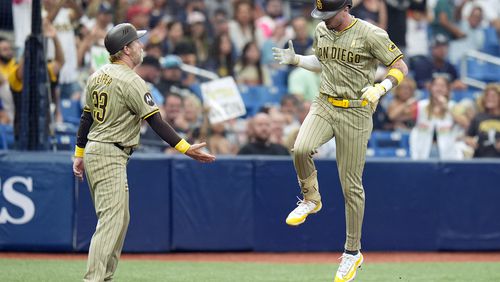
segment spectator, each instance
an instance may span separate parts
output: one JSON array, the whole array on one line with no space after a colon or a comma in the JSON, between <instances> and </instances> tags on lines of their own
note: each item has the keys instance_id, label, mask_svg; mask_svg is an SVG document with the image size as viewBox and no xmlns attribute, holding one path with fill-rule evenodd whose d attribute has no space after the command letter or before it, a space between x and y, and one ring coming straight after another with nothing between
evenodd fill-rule
<instances>
[{"instance_id":1,"label":"spectator","mask_svg":"<svg viewBox=\"0 0 500 282\"><path fill-rule=\"evenodd\" d=\"M279 111L284 115L285 119L284 130L284 134L287 135L294 129L299 126L298 115L299 108L302 102L297 96L293 95L285 95L281 98Z\"/></svg>"},{"instance_id":2,"label":"spectator","mask_svg":"<svg viewBox=\"0 0 500 282\"><path fill-rule=\"evenodd\" d=\"M256 114L252 119L250 126L252 131L253 140L248 143L242 147L238 153L238 155L289 155L287 148L282 145L273 143L270 141L271 133L271 119L269 115L261 112Z\"/></svg>"},{"instance_id":3,"label":"spectator","mask_svg":"<svg viewBox=\"0 0 500 282\"><path fill-rule=\"evenodd\" d=\"M162 119L169 123L175 131L177 131L182 138L186 139L185 133L176 123L180 118L182 114L183 110L183 99L180 95L173 93L169 93L166 97L165 102L162 109L160 109ZM146 130L141 133L141 150L148 152L156 152L175 153L176 149L172 148L164 141L148 126L146 126Z\"/></svg>"},{"instance_id":4,"label":"spectator","mask_svg":"<svg viewBox=\"0 0 500 282\"><path fill-rule=\"evenodd\" d=\"M294 144L299 132L300 126L304 121L309 111L311 106L311 102L309 101L302 101L304 102L299 102L297 106L297 116L298 122L294 127L290 129L288 134L286 136L284 145L290 150L292 150Z\"/></svg>"},{"instance_id":5,"label":"spectator","mask_svg":"<svg viewBox=\"0 0 500 282\"><path fill-rule=\"evenodd\" d=\"M183 113L176 118L175 123L178 129L185 133L188 141L193 141L196 139L193 138L195 131L199 131L202 125L203 119L202 105L200 100L197 96L193 94L189 94L183 98ZM206 140L204 138L198 140Z\"/></svg>"},{"instance_id":6,"label":"spectator","mask_svg":"<svg viewBox=\"0 0 500 282\"><path fill-rule=\"evenodd\" d=\"M292 38L292 43L294 47L296 54L306 54L313 44L313 40L310 34L307 29L307 22L306 18L302 17L298 17L292 20L292 25L295 36L293 40ZM288 41L285 45L285 48L288 48Z\"/></svg>"},{"instance_id":7,"label":"spectator","mask_svg":"<svg viewBox=\"0 0 500 282\"><path fill-rule=\"evenodd\" d=\"M408 12L407 21L406 46L407 46L405 55L409 58L416 56L429 56L429 34L428 32L429 28L429 24L426 16L425 11L419 10L411 10Z\"/></svg>"},{"instance_id":8,"label":"spectator","mask_svg":"<svg viewBox=\"0 0 500 282\"><path fill-rule=\"evenodd\" d=\"M149 25L150 29L152 29L165 20L169 18L169 13L173 13L169 9L168 5L167 4L168 0L153 0L152 3L152 8L151 6Z\"/></svg>"},{"instance_id":9,"label":"spectator","mask_svg":"<svg viewBox=\"0 0 500 282\"><path fill-rule=\"evenodd\" d=\"M64 56L60 41L58 38L57 32L48 20L44 20L43 27L44 37L45 37L53 41L55 48L55 59L47 63L47 68L50 85L51 104L49 107L55 109L55 113L56 121L62 121L62 116L60 112L59 101L59 96L57 93L56 89L58 81L57 80L59 74L64 63ZM23 89L24 67L24 60L20 60L19 64L16 64L13 71L9 75L9 82L15 106L14 125L14 133L16 140L18 140L20 127L20 119L19 115L21 107L21 99L20 99ZM49 123L51 119L47 119Z\"/></svg>"},{"instance_id":10,"label":"spectator","mask_svg":"<svg viewBox=\"0 0 500 282\"><path fill-rule=\"evenodd\" d=\"M434 9L434 16L433 21L431 25L432 29L432 36L434 37L440 34L444 36L448 40L456 39L465 37L465 35L460 29L457 25L454 16L455 6L454 1L446 0L438 0Z\"/></svg>"},{"instance_id":11,"label":"spectator","mask_svg":"<svg viewBox=\"0 0 500 282\"><path fill-rule=\"evenodd\" d=\"M202 12L194 11L189 13L187 18L187 22L189 26L189 31L190 39L193 43L195 47L196 53L197 61L201 66L207 61L209 52L209 48L211 44L208 38L206 28L205 29L206 23L206 19Z\"/></svg>"},{"instance_id":12,"label":"spectator","mask_svg":"<svg viewBox=\"0 0 500 282\"><path fill-rule=\"evenodd\" d=\"M244 0L240 0L234 3L234 20L229 21L229 34L232 41L235 46L238 55L242 54L244 46L250 42L256 42L258 47L263 41L262 35L257 35L253 20L254 16L253 11L254 11L252 2Z\"/></svg>"},{"instance_id":13,"label":"spectator","mask_svg":"<svg viewBox=\"0 0 500 282\"><path fill-rule=\"evenodd\" d=\"M385 30L387 29L387 9L385 4L383 0L362 0L360 4L352 8L351 14L358 18L362 19L371 23Z\"/></svg>"},{"instance_id":14,"label":"spectator","mask_svg":"<svg viewBox=\"0 0 500 282\"><path fill-rule=\"evenodd\" d=\"M500 158L500 86L497 84L490 84L485 89L482 96L478 100L480 111L473 119L467 132L467 136L466 140L467 144L474 148L475 148L474 157L477 158L489 157Z\"/></svg>"},{"instance_id":15,"label":"spectator","mask_svg":"<svg viewBox=\"0 0 500 282\"><path fill-rule=\"evenodd\" d=\"M192 92L184 82L183 73L181 69L181 66L183 63L180 57L173 55L168 55L160 60L162 67L162 71L160 81L156 86L164 96L169 93L173 93L177 94L181 96L185 96L192 93Z\"/></svg>"},{"instance_id":16,"label":"spectator","mask_svg":"<svg viewBox=\"0 0 500 282\"><path fill-rule=\"evenodd\" d=\"M229 26L228 15L226 11L227 10L219 9L214 12L213 18L212 16L211 21L211 29L212 37L217 37L223 34L229 34Z\"/></svg>"},{"instance_id":17,"label":"spectator","mask_svg":"<svg viewBox=\"0 0 500 282\"><path fill-rule=\"evenodd\" d=\"M284 5L283 0L268 0L264 2L264 6L265 11L263 11L263 15L257 18L255 22L255 26L258 33L262 35L263 42L271 37L273 34L277 24L277 21L282 21L284 12Z\"/></svg>"},{"instance_id":18,"label":"spectator","mask_svg":"<svg viewBox=\"0 0 500 282\"><path fill-rule=\"evenodd\" d=\"M184 29L182 23L179 21L172 21L167 24L167 32L166 39L164 43L165 44L163 53L166 54L171 54L173 53L175 48L178 44L184 40Z\"/></svg>"},{"instance_id":19,"label":"spectator","mask_svg":"<svg viewBox=\"0 0 500 282\"><path fill-rule=\"evenodd\" d=\"M388 118L392 124L391 128L395 130L410 131L414 127L416 119L417 109L417 101L415 95L416 88L416 84L414 80L410 77L406 77L393 91L393 98L389 104L387 110Z\"/></svg>"},{"instance_id":20,"label":"spectator","mask_svg":"<svg viewBox=\"0 0 500 282\"><path fill-rule=\"evenodd\" d=\"M145 56L142 63L135 69L137 74L145 81L149 88L153 97L155 104L160 105L164 104L164 98L162 94L155 85L159 83L161 71L159 60L151 56Z\"/></svg>"},{"instance_id":21,"label":"spectator","mask_svg":"<svg viewBox=\"0 0 500 282\"><path fill-rule=\"evenodd\" d=\"M17 65L14 56L12 45L10 41L3 37L0 37L0 100L3 104L4 110L11 121L14 119L14 109L15 109L11 91L10 90L8 80L10 73L14 72Z\"/></svg>"},{"instance_id":22,"label":"spectator","mask_svg":"<svg viewBox=\"0 0 500 282\"><path fill-rule=\"evenodd\" d=\"M481 27L481 23L483 19L483 13L482 9L478 5L471 10L470 15L466 19L461 21L459 26L461 30L465 35L465 37L460 39L455 40L450 43L450 62L455 65L459 64L461 59L465 56L468 51L473 50L481 50L484 44L485 38L485 30Z\"/></svg>"},{"instance_id":23,"label":"spectator","mask_svg":"<svg viewBox=\"0 0 500 282\"><path fill-rule=\"evenodd\" d=\"M271 119L271 137L269 138L270 142L278 144L284 145L285 141L285 139L284 141L285 135L284 131L286 124L286 118L284 114L277 109L276 108L272 108L269 113L269 115Z\"/></svg>"},{"instance_id":24,"label":"spectator","mask_svg":"<svg viewBox=\"0 0 500 282\"><path fill-rule=\"evenodd\" d=\"M58 80L59 80L58 84L60 89L60 95L63 99L70 98L74 95L78 96L81 91L81 89L77 81L78 77L78 60L75 33L73 25L78 22L83 14L82 8L77 3L75 0L60 1L52 0L44 0L43 2L46 13L46 19L53 25L57 32L57 36L60 41L65 43L61 45L65 63L62 67ZM53 45L51 40L48 46L48 51L47 53L49 58L54 58L55 47Z\"/></svg>"},{"instance_id":25,"label":"spectator","mask_svg":"<svg viewBox=\"0 0 500 282\"><path fill-rule=\"evenodd\" d=\"M139 30L147 30L149 29L150 17L150 9L147 7L140 4L137 4L133 5L128 8L126 16L127 16L127 21L133 25ZM144 45L149 39L149 35L147 34L141 38L140 40Z\"/></svg>"},{"instance_id":26,"label":"spectator","mask_svg":"<svg viewBox=\"0 0 500 282\"><path fill-rule=\"evenodd\" d=\"M0 101L0 124L5 124L7 125L11 123L11 121L6 111L4 110L3 105L1 99Z\"/></svg>"},{"instance_id":27,"label":"spectator","mask_svg":"<svg viewBox=\"0 0 500 282\"><path fill-rule=\"evenodd\" d=\"M198 66L197 54L197 50L195 45L191 41L185 40L180 42L176 45L174 49L173 54L180 57L183 64L194 66ZM195 75L191 73L183 73L182 84L187 87L199 82L198 81Z\"/></svg>"},{"instance_id":28,"label":"spectator","mask_svg":"<svg viewBox=\"0 0 500 282\"><path fill-rule=\"evenodd\" d=\"M448 75L452 82L452 89L465 89L466 85L462 82L459 79L458 73L455 67L447 60L448 52L448 41L444 35L440 35L433 38L431 50L431 57L415 57L410 60L410 69L412 70L419 89L427 88L434 74L439 73L444 73Z\"/></svg>"},{"instance_id":29,"label":"spectator","mask_svg":"<svg viewBox=\"0 0 500 282\"><path fill-rule=\"evenodd\" d=\"M387 8L387 18L391 20L387 24L387 31L390 37L393 41L400 49L404 54L406 49L407 44L406 43L407 21L407 10L411 4L412 0L386 0Z\"/></svg>"},{"instance_id":30,"label":"spectator","mask_svg":"<svg viewBox=\"0 0 500 282\"><path fill-rule=\"evenodd\" d=\"M286 31L287 23L285 20L277 20L271 37L265 40L261 49L261 64L267 66L273 69L281 69L285 67L279 65L274 59L272 52L272 47L279 47L283 46L288 38L286 35Z\"/></svg>"},{"instance_id":31,"label":"spectator","mask_svg":"<svg viewBox=\"0 0 500 282\"><path fill-rule=\"evenodd\" d=\"M242 84L253 86L265 84L266 85L271 85L270 78L267 68L263 67L260 62L260 51L255 42L251 41L244 46L240 60L235 66L235 70L236 82Z\"/></svg>"},{"instance_id":32,"label":"spectator","mask_svg":"<svg viewBox=\"0 0 500 282\"><path fill-rule=\"evenodd\" d=\"M418 101L416 123L410 134L410 150L412 159L422 159L437 158L446 160L463 159L464 156L458 138L461 137L461 129L456 123L452 114L454 102L450 100L451 89L449 79L445 75L435 76L431 82L429 99Z\"/></svg>"},{"instance_id":33,"label":"spectator","mask_svg":"<svg viewBox=\"0 0 500 282\"><path fill-rule=\"evenodd\" d=\"M310 71L300 67L295 67L290 73L288 77L288 92L302 98L304 100L312 102L314 98L318 96L319 92L320 76L318 73ZM304 55L312 55L312 49L308 49Z\"/></svg>"},{"instance_id":34,"label":"spectator","mask_svg":"<svg viewBox=\"0 0 500 282\"><path fill-rule=\"evenodd\" d=\"M211 54L205 66L209 70L216 73L219 77L234 76L235 54L234 47L230 39L228 34L221 34L216 37L210 50Z\"/></svg>"},{"instance_id":35,"label":"spectator","mask_svg":"<svg viewBox=\"0 0 500 282\"><path fill-rule=\"evenodd\" d=\"M107 2L103 2L100 6L95 19L87 20L80 30L81 37L79 41L77 41L77 58L78 66L89 66L91 73L100 67L109 62L108 57L109 55L104 46L104 39L107 32L113 27L112 20L112 7Z\"/></svg>"}]
</instances>

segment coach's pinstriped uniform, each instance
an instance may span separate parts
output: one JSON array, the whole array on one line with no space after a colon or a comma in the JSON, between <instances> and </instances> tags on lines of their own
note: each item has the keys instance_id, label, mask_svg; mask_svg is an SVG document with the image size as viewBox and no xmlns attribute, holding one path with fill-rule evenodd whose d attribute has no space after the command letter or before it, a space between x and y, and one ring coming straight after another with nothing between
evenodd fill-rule
<instances>
[{"instance_id":1,"label":"coach's pinstriped uniform","mask_svg":"<svg viewBox=\"0 0 500 282\"><path fill-rule=\"evenodd\" d=\"M138 145L140 130L140 121L154 114L159 111L144 81L129 67L123 64L113 63L103 67L89 78L86 91L86 104L83 110L92 113L93 122L88 135L88 142L85 148L84 163L91 194L98 219L98 223L90 245L88 264L84 281L101 281L111 280L117 265L124 241L129 221L129 201L126 166L132 149Z\"/></svg>"},{"instance_id":2,"label":"coach's pinstriped uniform","mask_svg":"<svg viewBox=\"0 0 500 282\"><path fill-rule=\"evenodd\" d=\"M301 128L294 146L294 163L301 187L305 199L317 202L321 200L317 179L317 174L312 157L317 148L334 137L336 138L337 152L337 164L345 201L347 236L345 246L345 250L358 250L362 247L360 242L364 208L364 190L362 184L362 175L365 162L367 143L372 130L372 108L360 99L363 88L374 84L374 77L379 61L388 67L403 56L401 52L390 40L385 31L365 21L353 18L352 22L347 28L340 32L328 29L323 21L316 26L314 44L314 51L322 66L320 90L320 94L314 102ZM349 106L341 107L347 102L341 100L348 100Z\"/></svg>"}]
</instances>

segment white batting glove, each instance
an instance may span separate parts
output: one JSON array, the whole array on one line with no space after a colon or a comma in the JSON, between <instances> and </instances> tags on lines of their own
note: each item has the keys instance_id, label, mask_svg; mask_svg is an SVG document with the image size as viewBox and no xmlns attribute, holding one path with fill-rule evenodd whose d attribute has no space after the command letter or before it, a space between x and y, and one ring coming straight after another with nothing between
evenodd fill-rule
<instances>
[{"instance_id":1,"label":"white batting glove","mask_svg":"<svg viewBox=\"0 0 500 282\"><path fill-rule=\"evenodd\" d=\"M374 84L376 85L366 87L362 89L363 95L362 93L361 99L364 100L368 101L373 111L373 113L376 109L379 100L381 96L383 96L386 92L386 90L382 85L378 84Z\"/></svg>"},{"instance_id":2,"label":"white batting glove","mask_svg":"<svg viewBox=\"0 0 500 282\"><path fill-rule=\"evenodd\" d=\"M299 63L299 59L297 55L295 53L293 45L291 40L290 39L288 43L289 47L286 49L282 49L274 47L272 48L274 59L279 62L279 64L285 65L289 64L293 65L297 65Z\"/></svg>"}]
</instances>

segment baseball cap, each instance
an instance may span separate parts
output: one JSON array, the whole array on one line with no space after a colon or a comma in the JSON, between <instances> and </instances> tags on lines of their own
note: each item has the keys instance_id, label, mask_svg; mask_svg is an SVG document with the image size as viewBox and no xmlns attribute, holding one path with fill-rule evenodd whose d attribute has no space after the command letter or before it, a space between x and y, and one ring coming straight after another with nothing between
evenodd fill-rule
<instances>
[{"instance_id":1,"label":"baseball cap","mask_svg":"<svg viewBox=\"0 0 500 282\"><path fill-rule=\"evenodd\" d=\"M175 55L179 55L196 54L196 46L192 43L188 41L181 41L174 47L173 54Z\"/></svg>"},{"instance_id":2,"label":"baseball cap","mask_svg":"<svg viewBox=\"0 0 500 282\"><path fill-rule=\"evenodd\" d=\"M180 68L181 64L182 66L182 61L180 57L173 55L168 55L160 59L160 63L162 67L167 69Z\"/></svg>"},{"instance_id":3,"label":"baseball cap","mask_svg":"<svg viewBox=\"0 0 500 282\"><path fill-rule=\"evenodd\" d=\"M98 13L108 14L112 14L113 13L111 4L110 4L107 2L102 2L99 6Z\"/></svg>"},{"instance_id":4,"label":"baseball cap","mask_svg":"<svg viewBox=\"0 0 500 282\"><path fill-rule=\"evenodd\" d=\"M191 25L191 24L200 23L204 23L206 20L206 18L204 14L200 12L196 11L192 11L194 12L190 12L187 16L187 23Z\"/></svg>"},{"instance_id":5,"label":"baseball cap","mask_svg":"<svg viewBox=\"0 0 500 282\"><path fill-rule=\"evenodd\" d=\"M160 63L158 59L152 56L147 55L147 56L144 57L141 65L145 66L145 65L154 67L154 68L158 69L162 68L161 67Z\"/></svg>"},{"instance_id":6,"label":"baseball cap","mask_svg":"<svg viewBox=\"0 0 500 282\"><path fill-rule=\"evenodd\" d=\"M433 47L445 45L448 45L449 42L447 37L445 35L441 34L437 34L431 41L431 46Z\"/></svg>"},{"instance_id":7,"label":"baseball cap","mask_svg":"<svg viewBox=\"0 0 500 282\"><path fill-rule=\"evenodd\" d=\"M127 45L145 35L147 31L145 30L141 30L137 31L133 25L129 23L122 23L113 27L106 35L104 40L104 44L106 48L110 55L115 54Z\"/></svg>"}]
</instances>

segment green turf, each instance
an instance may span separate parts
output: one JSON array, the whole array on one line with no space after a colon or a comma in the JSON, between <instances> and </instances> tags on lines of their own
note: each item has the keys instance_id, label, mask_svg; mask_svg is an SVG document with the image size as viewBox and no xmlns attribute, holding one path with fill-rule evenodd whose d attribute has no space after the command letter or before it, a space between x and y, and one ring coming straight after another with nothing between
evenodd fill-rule
<instances>
[{"instance_id":1,"label":"green turf","mask_svg":"<svg viewBox=\"0 0 500 282\"><path fill-rule=\"evenodd\" d=\"M122 282L131 281L168 281L179 282L190 281L243 282L274 281L290 282L295 281L333 281L333 274L337 266L325 264L286 264L254 263L198 263L124 260L120 262L114 281ZM373 263L364 265L362 269L358 271L357 281L375 281L379 282L402 281L424 281L429 282L436 281L465 281L484 282L500 281L500 263ZM34 260L0 259L0 281L4 282L17 281L27 282L34 281L47 281L54 282L81 281L86 262L82 260L65 261L59 260Z\"/></svg>"}]
</instances>

